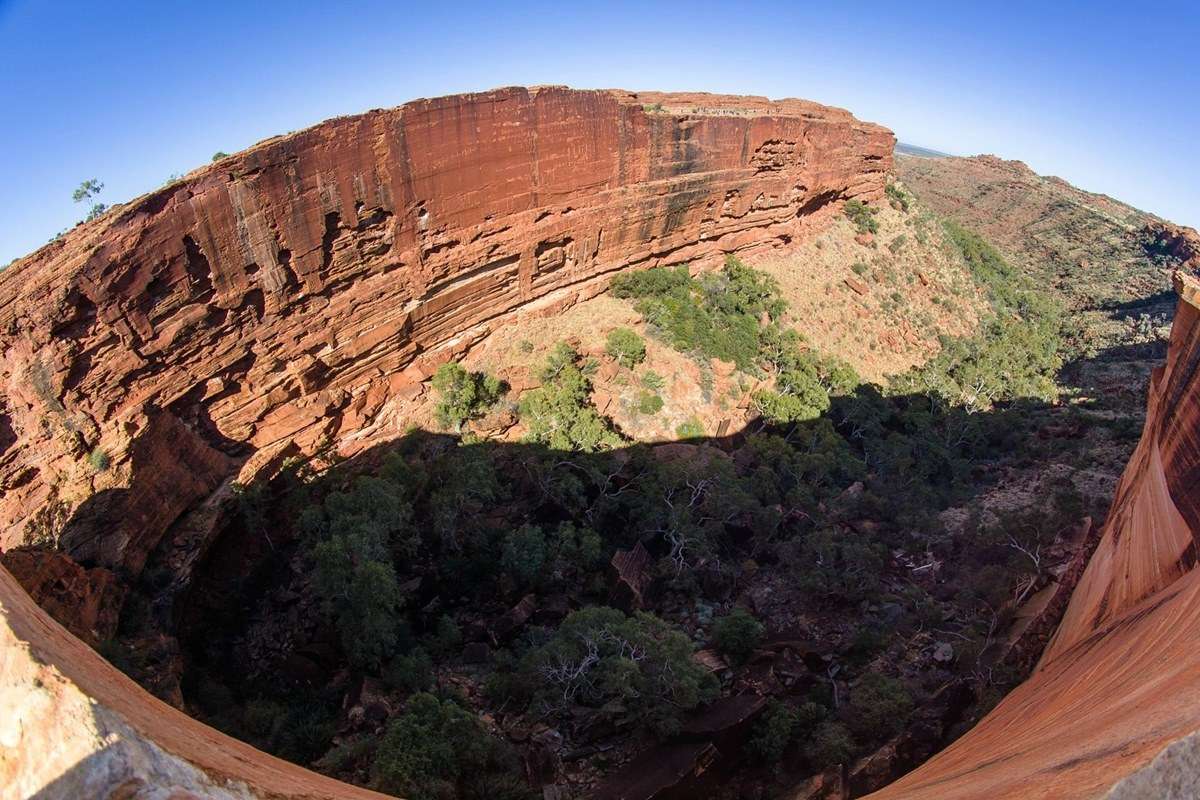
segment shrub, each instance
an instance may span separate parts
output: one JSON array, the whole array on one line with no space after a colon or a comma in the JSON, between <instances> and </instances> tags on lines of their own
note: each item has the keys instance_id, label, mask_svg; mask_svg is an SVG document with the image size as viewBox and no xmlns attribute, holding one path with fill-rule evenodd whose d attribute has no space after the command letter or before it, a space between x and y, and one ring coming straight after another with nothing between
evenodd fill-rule
<instances>
[{"instance_id":1,"label":"shrub","mask_svg":"<svg viewBox=\"0 0 1200 800\"><path fill-rule=\"evenodd\" d=\"M589 452L613 448L622 442L607 420L601 417L590 402L591 386L586 364L581 364L579 354L566 343L559 343L549 357L540 375L544 385L522 394L519 407L521 418L527 429L526 439L531 442L542 443L559 450L578 450Z\"/></svg>"},{"instance_id":2,"label":"shrub","mask_svg":"<svg viewBox=\"0 0 1200 800\"><path fill-rule=\"evenodd\" d=\"M638 394L637 408L640 413L646 415L653 415L662 410L664 403L660 395L647 391L643 391Z\"/></svg>"},{"instance_id":3,"label":"shrub","mask_svg":"<svg viewBox=\"0 0 1200 800\"><path fill-rule=\"evenodd\" d=\"M405 692L418 692L427 690L433 685L434 676L432 660L426 651L419 647L406 654L393 657L382 672L382 678L389 688Z\"/></svg>"},{"instance_id":4,"label":"shrub","mask_svg":"<svg viewBox=\"0 0 1200 800\"><path fill-rule=\"evenodd\" d=\"M460 627L451 616L444 614L439 617L435 631L428 639L426 643L429 650L439 657L445 658L457 653L461 647L463 639Z\"/></svg>"},{"instance_id":5,"label":"shrub","mask_svg":"<svg viewBox=\"0 0 1200 800\"><path fill-rule=\"evenodd\" d=\"M694 416L687 419L676 428L676 434L680 439L695 438L700 438L705 436L705 431L700 420Z\"/></svg>"},{"instance_id":6,"label":"shrub","mask_svg":"<svg viewBox=\"0 0 1200 800\"><path fill-rule=\"evenodd\" d=\"M440 700L432 694L420 693L410 698L402 713L389 722L371 766L372 785L375 789L414 800L439 800L450 797L490 800L494 797L521 797L516 785L502 779L516 774L519 767L514 753L506 743L488 733L476 715L449 699ZM495 792L493 782L507 784L508 790L502 795ZM526 788L524 795L532 794Z\"/></svg>"},{"instance_id":7,"label":"shrub","mask_svg":"<svg viewBox=\"0 0 1200 800\"><path fill-rule=\"evenodd\" d=\"M875 218L878 211L858 200L852 200L846 202L843 209L846 216L852 223L858 232L874 234L878 231L878 223Z\"/></svg>"},{"instance_id":8,"label":"shrub","mask_svg":"<svg viewBox=\"0 0 1200 800\"><path fill-rule=\"evenodd\" d=\"M860 276L866 275L869 271L868 265L864 262L860 261L855 261L851 266L852 271L856 274Z\"/></svg>"},{"instance_id":9,"label":"shrub","mask_svg":"<svg viewBox=\"0 0 1200 800\"><path fill-rule=\"evenodd\" d=\"M106 451L99 447L95 447L88 455L88 461L94 472L99 473L106 472L110 465L110 459Z\"/></svg>"},{"instance_id":10,"label":"shrub","mask_svg":"<svg viewBox=\"0 0 1200 800\"><path fill-rule=\"evenodd\" d=\"M716 621L713 628L713 639L717 649L739 661L743 661L751 655L762 639L763 625L745 608L738 606L728 614Z\"/></svg>"},{"instance_id":11,"label":"shrub","mask_svg":"<svg viewBox=\"0 0 1200 800\"><path fill-rule=\"evenodd\" d=\"M501 566L521 585L530 585L537 582L548 559L548 547L545 535L539 527L532 525L524 525L509 536L502 547Z\"/></svg>"},{"instance_id":12,"label":"shrub","mask_svg":"<svg viewBox=\"0 0 1200 800\"><path fill-rule=\"evenodd\" d=\"M847 763L854 753L854 743L848 730L843 724L835 721L824 722L816 728L805 748L805 754L815 769L822 770L830 766Z\"/></svg>"},{"instance_id":13,"label":"shrub","mask_svg":"<svg viewBox=\"0 0 1200 800\"><path fill-rule=\"evenodd\" d=\"M785 750L792 737L797 721L797 715L792 709L776 700L772 700L755 726L753 734L747 744L750 751L757 759L769 764L776 764L781 760Z\"/></svg>"},{"instance_id":14,"label":"shrub","mask_svg":"<svg viewBox=\"0 0 1200 800\"><path fill-rule=\"evenodd\" d=\"M902 730L913 707L913 701L902 682L875 672L868 672L852 689L850 702L846 714L846 724L854 735L864 741L876 741L888 738Z\"/></svg>"},{"instance_id":15,"label":"shrub","mask_svg":"<svg viewBox=\"0 0 1200 800\"><path fill-rule=\"evenodd\" d=\"M907 193L896 184L890 183L885 188L886 195L895 207L905 212L909 211L910 205L910 199Z\"/></svg>"},{"instance_id":16,"label":"shrub","mask_svg":"<svg viewBox=\"0 0 1200 800\"><path fill-rule=\"evenodd\" d=\"M618 363L627 368L632 368L645 360L646 354L645 342L635 331L624 327L615 329L608 334L606 342L606 352L615 359Z\"/></svg>"},{"instance_id":17,"label":"shrub","mask_svg":"<svg viewBox=\"0 0 1200 800\"><path fill-rule=\"evenodd\" d=\"M211 161L215 162L229 157L229 154L223 151L217 151L212 157Z\"/></svg>"},{"instance_id":18,"label":"shrub","mask_svg":"<svg viewBox=\"0 0 1200 800\"><path fill-rule=\"evenodd\" d=\"M656 392L660 391L665 387L666 383L665 379L653 370L646 370L641 379L641 383L644 388Z\"/></svg>"},{"instance_id":19,"label":"shrub","mask_svg":"<svg viewBox=\"0 0 1200 800\"><path fill-rule=\"evenodd\" d=\"M579 707L599 709L598 713L627 717L662 737L677 732L682 714L717 696L717 678L692 660L693 644L685 634L654 615L642 611L629 618L615 608L588 607L569 614L546 643L534 649L523 661L523 671L538 688L534 697L544 708L566 714Z\"/></svg>"},{"instance_id":20,"label":"shrub","mask_svg":"<svg viewBox=\"0 0 1200 800\"><path fill-rule=\"evenodd\" d=\"M435 407L435 415L440 428L460 431L464 422L469 419L480 416L498 400L507 388L498 379L481 372L468 372L459 363L448 362L438 367L433 379L433 387L439 394L439 399Z\"/></svg>"}]
</instances>

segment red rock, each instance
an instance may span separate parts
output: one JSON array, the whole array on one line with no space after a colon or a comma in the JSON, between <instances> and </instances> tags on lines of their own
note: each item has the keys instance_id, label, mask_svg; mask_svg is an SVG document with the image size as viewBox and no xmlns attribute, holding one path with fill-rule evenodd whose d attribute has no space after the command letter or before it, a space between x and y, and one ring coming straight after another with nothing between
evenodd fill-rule
<instances>
[{"instance_id":1,"label":"red rock","mask_svg":"<svg viewBox=\"0 0 1200 800\"><path fill-rule=\"evenodd\" d=\"M335 119L221 160L76 229L0 273L0 431L13 431L0 440L0 546L14 544L59 481L62 497L85 498L94 491L90 473L78 467L91 449L102 446L113 461L100 526L83 519L67 539L70 553L136 574L150 549L178 516L237 470L229 455L292 443L304 451L357 434L399 393L407 399L438 365L525 310L549 313L604 290L613 271L664 264L716 267L726 251L780 246L782 236L802 233L805 215L836 198L879 199L892 163L893 135L840 110L798 100L574 90L542 86L410 102L398 108ZM686 111L648 114L642 109L649 96ZM713 112L694 113L693 98Z\"/></svg>"},{"instance_id":2,"label":"red rock","mask_svg":"<svg viewBox=\"0 0 1200 800\"><path fill-rule=\"evenodd\" d=\"M36 602L74 635L93 646L115 635L120 609L127 590L110 570L98 567L86 569L61 552L29 549L8 551L0 555L0 564L11 573Z\"/></svg>"},{"instance_id":3,"label":"red rock","mask_svg":"<svg viewBox=\"0 0 1200 800\"><path fill-rule=\"evenodd\" d=\"M618 550L613 556L610 563L614 583L610 600L613 605L628 612L640 609L643 605L643 593L650 583L651 577L649 571L651 557L641 543L637 542L631 550Z\"/></svg>"},{"instance_id":4,"label":"red rock","mask_svg":"<svg viewBox=\"0 0 1200 800\"><path fill-rule=\"evenodd\" d=\"M857 279L852 277L847 277L843 279L846 286L859 295L866 295L869 291L868 287L863 283Z\"/></svg>"}]
</instances>

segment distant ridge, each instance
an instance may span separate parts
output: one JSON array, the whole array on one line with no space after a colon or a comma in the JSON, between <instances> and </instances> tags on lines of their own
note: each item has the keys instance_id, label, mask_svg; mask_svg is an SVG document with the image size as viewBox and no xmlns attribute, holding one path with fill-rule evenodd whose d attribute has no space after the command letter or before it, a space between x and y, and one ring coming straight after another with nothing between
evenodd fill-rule
<instances>
[{"instance_id":1,"label":"distant ridge","mask_svg":"<svg viewBox=\"0 0 1200 800\"><path fill-rule=\"evenodd\" d=\"M951 157L951 154L901 142L897 142L895 149L896 153L912 156L930 158L934 158Z\"/></svg>"}]
</instances>

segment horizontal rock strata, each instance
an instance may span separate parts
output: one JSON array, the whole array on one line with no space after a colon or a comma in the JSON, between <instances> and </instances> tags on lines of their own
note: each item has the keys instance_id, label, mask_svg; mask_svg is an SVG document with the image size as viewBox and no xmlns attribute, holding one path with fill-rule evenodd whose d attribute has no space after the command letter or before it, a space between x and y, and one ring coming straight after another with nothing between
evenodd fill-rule
<instances>
[{"instance_id":1,"label":"horizontal rock strata","mask_svg":"<svg viewBox=\"0 0 1200 800\"><path fill-rule=\"evenodd\" d=\"M443 360L521 312L552 308L602 290L613 272L656 265L714 265L725 253L781 246L802 233L809 212L843 199L880 197L892 162L893 134L839 110L797 100L570 90L516 88L412 102L398 108L335 119L301 132L265 141L79 227L0 274L0 545L11 546L26 537L61 537L71 553L86 562L137 572L166 527L238 471L252 472L288 449L310 451L327 443L351 449L372 437L390 436L384 412Z\"/></svg>"}]
</instances>

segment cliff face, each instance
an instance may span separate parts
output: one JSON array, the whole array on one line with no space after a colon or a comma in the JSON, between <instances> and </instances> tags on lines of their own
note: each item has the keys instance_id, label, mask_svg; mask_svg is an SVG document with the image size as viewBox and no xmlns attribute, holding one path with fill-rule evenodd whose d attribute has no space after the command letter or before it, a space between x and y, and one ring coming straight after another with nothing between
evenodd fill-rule
<instances>
[{"instance_id":1,"label":"cliff face","mask_svg":"<svg viewBox=\"0 0 1200 800\"><path fill-rule=\"evenodd\" d=\"M288 453L329 444L352 450L374 437L393 436L383 412L445 360L517 312L545 312L601 290L616 270L665 264L713 265L727 252L784 245L803 231L806 213L843 198L880 196L892 159L893 135L846 112L802 101L736 97L515 88L429 100L333 120L225 159L72 231L0 274L0 546L28 538L60 538L78 559L137 572L164 529L241 470L243 476Z\"/></svg>"},{"instance_id":2,"label":"cliff face","mask_svg":"<svg viewBox=\"0 0 1200 800\"><path fill-rule=\"evenodd\" d=\"M81 598L76 615L57 609L79 635L101 638L112 623L112 575L135 576L169 529L170 565L182 573L197 558L232 479L251 476L292 454L332 445L345 453L400 433L389 416L437 366L520 313L549 313L603 290L615 271L660 265L716 266L726 253L781 247L805 233L810 213L848 198L879 198L892 165L892 134L841 111L798 100L516 88L409 103L399 108L336 119L222 160L78 228L0 273L0 548L28 541L55 542L88 566L7 560L45 600ZM196 796L369 797L222 736L150 697L51 619L0 569L0 690L6 712L0 727L0 797L163 796L163 786Z\"/></svg>"},{"instance_id":3,"label":"cliff face","mask_svg":"<svg viewBox=\"0 0 1200 800\"><path fill-rule=\"evenodd\" d=\"M1033 675L972 730L913 773L871 797L885 798L1089 798L1107 795L1114 798L1189 797L1200 778L1200 751L1194 735L1200 728L1200 570L1196 570L1196 541L1200 533L1200 285L1180 274L1175 285L1181 295L1172 330L1168 361L1153 376L1143 437L1121 481L1099 545L1073 595L1062 622Z\"/></svg>"}]
</instances>

